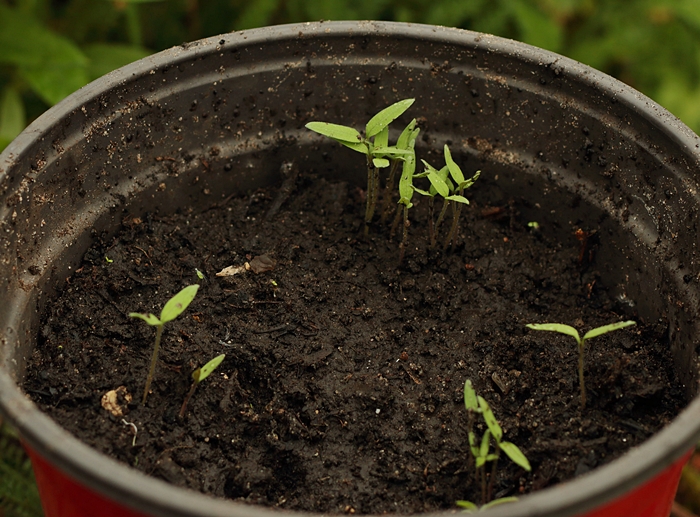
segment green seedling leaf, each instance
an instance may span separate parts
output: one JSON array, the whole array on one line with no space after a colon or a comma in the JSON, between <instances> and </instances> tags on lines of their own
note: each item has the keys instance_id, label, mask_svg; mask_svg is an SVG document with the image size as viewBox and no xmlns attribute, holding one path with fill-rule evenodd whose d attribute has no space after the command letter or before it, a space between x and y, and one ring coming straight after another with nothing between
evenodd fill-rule
<instances>
[{"instance_id":1,"label":"green seedling leaf","mask_svg":"<svg viewBox=\"0 0 700 517\"><path fill-rule=\"evenodd\" d=\"M460 167L455 163L452 157L448 146L445 143L444 150L445 160L450 173L455 182L459 185L465 181L465 179Z\"/></svg>"},{"instance_id":2,"label":"green seedling leaf","mask_svg":"<svg viewBox=\"0 0 700 517\"><path fill-rule=\"evenodd\" d=\"M503 432L490 407L483 397L477 396L478 400L481 411L488 428L496 441L497 442L501 441Z\"/></svg>"},{"instance_id":3,"label":"green seedling leaf","mask_svg":"<svg viewBox=\"0 0 700 517\"><path fill-rule=\"evenodd\" d=\"M162 310L160 318L160 322L163 323L173 320L179 316L190 304L196 295L199 288L199 284L195 284L186 287L171 298L165 305Z\"/></svg>"},{"instance_id":4,"label":"green seedling leaf","mask_svg":"<svg viewBox=\"0 0 700 517\"><path fill-rule=\"evenodd\" d=\"M194 381L198 383L206 379L220 364L225 358L225 354L221 354L208 362L203 366L199 368L193 372L192 377Z\"/></svg>"},{"instance_id":5,"label":"green seedling leaf","mask_svg":"<svg viewBox=\"0 0 700 517\"><path fill-rule=\"evenodd\" d=\"M470 204L468 200L464 197L459 195L452 195L445 197L445 199L468 205Z\"/></svg>"},{"instance_id":6,"label":"green seedling leaf","mask_svg":"<svg viewBox=\"0 0 700 517\"><path fill-rule=\"evenodd\" d=\"M485 462L488 455L488 449L489 451L491 433L490 430L487 430L482 437L482 441L481 442L479 452L479 458Z\"/></svg>"},{"instance_id":7,"label":"green seedling leaf","mask_svg":"<svg viewBox=\"0 0 700 517\"><path fill-rule=\"evenodd\" d=\"M346 126L324 122L308 122L305 127L320 134L334 139L340 142L357 143L362 142L362 138L359 132L353 128Z\"/></svg>"},{"instance_id":8,"label":"green seedling leaf","mask_svg":"<svg viewBox=\"0 0 700 517\"><path fill-rule=\"evenodd\" d=\"M514 496L509 496L511 497L506 497L497 499L483 505L480 509L481 512L495 506L497 506L501 504L514 502L518 501L518 498Z\"/></svg>"},{"instance_id":9,"label":"green seedling leaf","mask_svg":"<svg viewBox=\"0 0 700 517\"><path fill-rule=\"evenodd\" d=\"M467 379L464 386L464 400L465 406L468 411L472 411L479 412L480 410L475 390L473 388L471 381Z\"/></svg>"},{"instance_id":10,"label":"green seedling leaf","mask_svg":"<svg viewBox=\"0 0 700 517\"><path fill-rule=\"evenodd\" d=\"M515 444L505 441L501 441L498 445L503 452L515 463L530 473L531 467L529 462L525 456Z\"/></svg>"},{"instance_id":11,"label":"green seedling leaf","mask_svg":"<svg viewBox=\"0 0 700 517\"><path fill-rule=\"evenodd\" d=\"M198 279L203 280L205 279L205 275L197 268L195 268L196 276L197 274Z\"/></svg>"},{"instance_id":12,"label":"green seedling leaf","mask_svg":"<svg viewBox=\"0 0 700 517\"><path fill-rule=\"evenodd\" d=\"M375 167L378 168L385 168L390 166L390 162L388 159L382 158L375 158L372 160Z\"/></svg>"},{"instance_id":13,"label":"green seedling leaf","mask_svg":"<svg viewBox=\"0 0 700 517\"><path fill-rule=\"evenodd\" d=\"M546 323L544 324L527 324L526 327L534 330L551 331L556 332L574 337L579 345L581 344L581 339L578 331L574 328L570 326L562 324L554 323Z\"/></svg>"},{"instance_id":14,"label":"green seedling leaf","mask_svg":"<svg viewBox=\"0 0 700 517\"><path fill-rule=\"evenodd\" d=\"M389 129L390 128L386 127L376 135L374 139L374 144L375 148L384 148L389 146Z\"/></svg>"},{"instance_id":15,"label":"green seedling leaf","mask_svg":"<svg viewBox=\"0 0 700 517\"><path fill-rule=\"evenodd\" d=\"M478 510L478 506L476 504L469 501L462 500L458 500L457 502L456 500L456 505L461 508L463 508L468 511L471 510Z\"/></svg>"},{"instance_id":16,"label":"green seedling leaf","mask_svg":"<svg viewBox=\"0 0 700 517\"><path fill-rule=\"evenodd\" d=\"M409 143L409 139L411 138L412 134L416 127L417 122L414 118L406 127L402 132L399 137L397 141L396 147L402 149L408 149Z\"/></svg>"},{"instance_id":17,"label":"green seedling leaf","mask_svg":"<svg viewBox=\"0 0 700 517\"><path fill-rule=\"evenodd\" d=\"M430 197L434 197L434 194L430 192L417 188L414 185L413 189L420 194L426 196Z\"/></svg>"},{"instance_id":18,"label":"green seedling leaf","mask_svg":"<svg viewBox=\"0 0 700 517\"><path fill-rule=\"evenodd\" d=\"M635 321L627 320L629 321L620 322L607 325L595 328L589 331L584 335L583 340L584 341L591 338L596 337L609 332L628 327L633 325L637 325Z\"/></svg>"},{"instance_id":19,"label":"green seedling leaf","mask_svg":"<svg viewBox=\"0 0 700 517\"><path fill-rule=\"evenodd\" d=\"M378 156L390 156L400 158L404 158L414 153L413 149L401 149L397 147L375 147L373 151L373 155Z\"/></svg>"},{"instance_id":20,"label":"green seedling leaf","mask_svg":"<svg viewBox=\"0 0 700 517\"><path fill-rule=\"evenodd\" d=\"M428 178L432 186L437 193L444 198L448 198L450 191L448 186L446 182L442 179L437 171L430 170L428 173Z\"/></svg>"},{"instance_id":21,"label":"green seedling leaf","mask_svg":"<svg viewBox=\"0 0 700 517\"><path fill-rule=\"evenodd\" d=\"M148 324L154 326L162 325L162 321L153 314L139 313L131 312L133 313L129 313L129 317L142 319L144 321Z\"/></svg>"},{"instance_id":22,"label":"green seedling leaf","mask_svg":"<svg viewBox=\"0 0 700 517\"><path fill-rule=\"evenodd\" d=\"M388 125L400 116L415 102L415 99L406 99L395 103L382 110L370 119L366 126L365 134L368 139L378 134L383 130L388 127Z\"/></svg>"},{"instance_id":23,"label":"green seedling leaf","mask_svg":"<svg viewBox=\"0 0 700 517\"><path fill-rule=\"evenodd\" d=\"M459 189L466 189L470 187L479 179L481 172L482 171L476 171L476 173L470 178L459 183L456 188Z\"/></svg>"},{"instance_id":24,"label":"green seedling leaf","mask_svg":"<svg viewBox=\"0 0 700 517\"><path fill-rule=\"evenodd\" d=\"M412 207L411 199L412 199L414 193L413 184L413 174L415 171L415 159L414 155L409 155L404 161L402 174L399 183L399 192L400 198L399 203L405 205L409 208Z\"/></svg>"},{"instance_id":25,"label":"green seedling leaf","mask_svg":"<svg viewBox=\"0 0 700 517\"><path fill-rule=\"evenodd\" d=\"M367 145L363 142L357 142L357 143L335 140L342 145L362 154L369 155L369 149Z\"/></svg>"},{"instance_id":26,"label":"green seedling leaf","mask_svg":"<svg viewBox=\"0 0 700 517\"><path fill-rule=\"evenodd\" d=\"M474 432L470 431L468 434L469 442L471 451L474 458L478 458L479 456L479 450L476 445L476 436Z\"/></svg>"}]
</instances>

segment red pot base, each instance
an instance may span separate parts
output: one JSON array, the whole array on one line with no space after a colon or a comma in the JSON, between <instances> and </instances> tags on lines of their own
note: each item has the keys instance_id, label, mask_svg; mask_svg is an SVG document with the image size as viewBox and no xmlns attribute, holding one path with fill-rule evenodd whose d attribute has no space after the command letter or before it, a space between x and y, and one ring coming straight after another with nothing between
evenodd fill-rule
<instances>
[{"instance_id":1,"label":"red pot base","mask_svg":"<svg viewBox=\"0 0 700 517\"><path fill-rule=\"evenodd\" d=\"M148 515L135 511L80 484L54 467L31 449L25 445L27 452L31 459L44 511L46 517L149 517ZM586 513L577 514L577 517L668 517L680 479L682 468L691 456L691 450L672 465L644 484L620 498Z\"/></svg>"}]
</instances>

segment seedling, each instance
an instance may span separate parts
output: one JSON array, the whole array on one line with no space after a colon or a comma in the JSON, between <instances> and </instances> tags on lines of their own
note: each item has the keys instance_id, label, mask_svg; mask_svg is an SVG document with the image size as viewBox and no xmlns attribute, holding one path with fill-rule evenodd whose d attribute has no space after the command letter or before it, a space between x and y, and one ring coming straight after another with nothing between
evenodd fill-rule
<instances>
[{"instance_id":1,"label":"seedling","mask_svg":"<svg viewBox=\"0 0 700 517\"><path fill-rule=\"evenodd\" d=\"M449 147L445 144L444 151L446 166L439 171L423 160L426 170L415 177L427 177L431 184L430 190L426 191L414 188L417 192L430 198L429 203L430 218L429 227L431 247L435 247L437 231L444 218L448 208L452 207L453 221L444 243L443 249L447 249L451 242L453 243L457 232L462 206L470 203L463 194L466 189L472 186L480 176L480 171L476 172L472 178L465 179L460 167L453 160ZM438 193L443 199L443 205L437 220L433 225L434 198Z\"/></svg>"},{"instance_id":2,"label":"seedling","mask_svg":"<svg viewBox=\"0 0 700 517\"><path fill-rule=\"evenodd\" d=\"M527 327L534 330L552 331L572 336L577 341L579 354L578 363L578 370L580 386L580 391L581 407L584 408L586 404L586 393L584 379L584 350L586 340L620 329L636 324L636 321L627 321L610 324L595 328L589 331L581 338L577 330L570 326L557 323L535 324L526 324Z\"/></svg>"},{"instance_id":3,"label":"seedling","mask_svg":"<svg viewBox=\"0 0 700 517\"><path fill-rule=\"evenodd\" d=\"M142 399L142 405L145 405L147 397L154 374L158 356L162 334L165 323L174 320L187 308L194 298L200 286L196 284L185 287L179 292L167 301L161 312L160 319L151 313L138 313L132 312L128 316L141 319L150 325L156 327L156 337L149 370Z\"/></svg>"},{"instance_id":4,"label":"seedling","mask_svg":"<svg viewBox=\"0 0 700 517\"><path fill-rule=\"evenodd\" d=\"M448 167L444 166L442 169L438 170L431 165L425 160L421 160L425 167L424 172L413 176L416 178L427 177L431 184L430 189L426 191L418 188L414 186L414 190L420 194L429 197L429 202L428 206L429 210L429 235L431 248L434 248L436 244L436 232L447 208L449 202L446 198L450 195L450 191L454 189L448 177L449 173ZM434 218L434 204L435 196L438 194L443 197L443 206L437 224Z\"/></svg>"},{"instance_id":5,"label":"seedling","mask_svg":"<svg viewBox=\"0 0 700 517\"><path fill-rule=\"evenodd\" d=\"M472 178L465 179L460 167L454 161L447 145L444 145L444 151L445 159L451 176L456 184L454 190L455 194L447 197L446 200L451 201L452 205L453 219L451 227L444 244L444 250L451 242L454 246L454 242L457 232L459 219L463 205L470 203L463 195L465 189L471 187L480 175L480 171L477 171Z\"/></svg>"},{"instance_id":6,"label":"seedling","mask_svg":"<svg viewBox=\"0 0 700 517\"><path fill-rule=\"evenodd\" d=\"M412 153L405 157L403 164L402 174L399 180L399 204L404 208L398 211L392 228L392 232L401 214L403 214L403 224L402 239L400 247L399 263L402 263L407 243L409 222L408 215L408 211L413 205L411 201L414 193L413 182L413 178L416 166L415 151L414 153L416 139L419 133L420 129L415 127L415 121L408 125L409 131L404 131L397 144Z\"/></svg>"},{"instance_id":7,"label":"seedling","mask_svg":"<svg viewBox=\"0 0 700 517\"><path fill-rule=\"evenodd\" d=\"M184 400L179 413L179 418L183 419L190 399L194 393L198 384L208 377L219 365L225 359L225 354L222 354L212 359L200 368L197 368L192 374L193 383L192 383L191 387Z\"/></svg>"},{"instance_id":8,"label":"seedling","mask_svg":"<svg viewBox=\"0 0 700 517\"><path fill-rule=\"evenodd\" d=\"M501 451L505 453L513 462L527 471L531 471L531 467L526 457L515 444L503 440L503 432L489 405L483 397L477 395L473 388L470 380L466 380L464 388L464 401L468 414L468 436L470 448L475 467L475 477L481 481L482 498L483 510L489 505L493 506L499 502L510 502L512 498L504 498L489 502L492 496L495 479L497 464ZM481 414L487 427L487 429L479 442L474 429L474 418L476 414ZM468 501L457 501L457 505L468 510L473 510L478 508L475 504ZM492 462L492 468L488 483L485 466L487 462ZM492 438L494 442L494 452L490 452Z\"/></svg>"},{"instance_id":9,"label":"seedling","mask_svg":"<svg viewBox=\"0 0 700 517\"><path fill-rule=\"evenodd\" d=\"M365 220L365 235L368 234L369 225L374 215L379 191L379 169L388 168L394 162L405 158L414 152L398 146L392 147L388 146L389 136L389 125L400 116L414 103L415 99L406 99L393 104L382 110L370 119L366 125L364 138L356 129L350 127L331 123L314 121L306 124L307 128L320 134L331 138L343 145L366 156L368 176L367 182Z\"/></svg>"},{"instance_id":10,"label":"seedling","mask_svg":"<svg viewBox=\"0 0 700 517\"><path fill-rule=\"evenodd\" d=\"M479 507L475 503L468 501L460 500L456 502L457 506L464 508L464 513L471 513L484 511L492 507L506 503L515 502L519 499L513 496L496 499Z\"/></svg>"}]
</instances>

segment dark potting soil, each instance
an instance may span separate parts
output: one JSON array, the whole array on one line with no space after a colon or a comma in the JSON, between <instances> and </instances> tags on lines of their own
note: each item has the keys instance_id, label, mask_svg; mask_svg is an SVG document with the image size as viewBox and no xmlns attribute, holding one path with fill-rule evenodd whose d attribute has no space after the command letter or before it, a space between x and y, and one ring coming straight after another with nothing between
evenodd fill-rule
<instances>
[{"instance_id":1,"label":"dark potting soil","mask_svg":"<svg viewBox=\"0 0 700 517\"><path fill-rule=\"evenodd\" d=\"M598 280L592 248L582 251L578 240L554 241L519 218L516 202L490 207L473 187L475 201L463 211L459 242L451 254L427 249L426 200L413 209L406 259L399 267L397 238L390 242L386 226L375 225L368 239L362 239L363 191L347 185L301 174L288 200L288 186L221 200L202 212L187 210L172 216L125 216L117 237L95 236L95 243L46 315L24 387L41 408L86 443L153 476L215 496L285 508L318 512L403 513L453 508L457 499L482 500L470 461L462 386L467 378L491 405L505 432L505 439L518 445L534 467L529 474L503 456L497 470L493 497L518 495L566 480L607 462L649 437L675 416L685 400L672 372L664 322L647 322L590 340L586 354L587 408L580 410L576 344L571 337L525 329L527 322L563 322L584 330L630 317ZM166 326L154 382L145 408L140 403L156 331L128 314L134 310L159 314L164 302L184 286L198 282L196 268L205 274L198 294L184 314ZM177 417L195 368L223 352L227 358L197 389L182 421ZM224 277L215 275L231 265L240 272ZM111 405L105 394L117 390Z\"/></svg>"}]
</instances>

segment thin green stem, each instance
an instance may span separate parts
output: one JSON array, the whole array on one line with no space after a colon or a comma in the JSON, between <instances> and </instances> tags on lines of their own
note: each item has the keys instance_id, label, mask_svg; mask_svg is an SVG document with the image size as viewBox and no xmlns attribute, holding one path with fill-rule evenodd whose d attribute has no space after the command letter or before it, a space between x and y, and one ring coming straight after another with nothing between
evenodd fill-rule
<instances>
[{"instance_id":1,"label":"thin green stem","mask_svg":"<svg viewBox=\"0 0 700 517\"><path fill-rule=\"evenodd\" d=\"M486 502L491 502L493 495L493 489L495 482L496 473L499 454L500 450L497 444L496 449L496 454L497 456L495 460L493 460L490 478L488 483L487 500Z\"/></svg>"},{"instance_id":2,"label":"thin green stem","mask_svg":"<svg viewBox=\"0 0 700 517\"><path fill-rule=\"evenodd\" d=\"M444 219L447 210L450 203L450 201L446 200L443 200L443 204L439 215L435 224L435 229L434 229L436 236L440 225Z\"/></svg>"},{"instance_id":3,"label":"thin green stem","mask_svg":"<svg viewBox=\"0 0 700 517\"><path fill-rule=\"evenodd\" d=\"M144 392L142 399L142 405L145 405L150 386L154 376L160 345L161 339L162 334L164 325L160 324L162 325L157 325L157 329L156 334L155 343L150 365L149 372L146 381Z\"/></svg>"},{"instance_id":4,"label":"thin green stem","mask_svg":"<svg viewBox=\"0 0 700 517\"><path fill-rule=\"evenodd\" d=\"M390 241L392 241L399 223L401 219L402 212L400 208L396 211L396 213L394 219L391 226L390 233Z\"/></svg>"},{"instance_id":5,"label":"thin green stem","mask_svg":"<svg viewBox=\"0 0 700 517\"><path fill-rule=\"evenodd\" d=\"M385 186L382 204L381 222L385 223L391 212L392 201L394 189L394 185L396 180L396 173L400 160L394 159L391 164L389 175Z\"/></svg>"},{"instance_id":6,"label":"thin green stem","mask_svg":"<svg viewBox=\"0 0 700 517\"><path fill-rule=\"evenodd\" d=\"M579 359L578 363L579 377L581 397L581 405L582 409L585 408L586 402L586 393L584 379L584 344L583 339L579 344Z\"/></svg>"},{"instance_id":7,"label":"thin green stem","mask_svg":"<svg viewBox=\"0 0 700 517\"><path fill-rule=\"evenodd\" d=\"M403 227L402 240L400 245L400 249L399 264L403 263L404 256L405 254L405 250L407 246L408 232L408 228L410 225L408 218L408 206L404 204L403 215Z\"/></svg>"},{"instance_id":8,"label":"thin green stem","mask_svg":"<svg viewBox=\"0 0 700 517\"><path fill-rule=\"evenodd\" d=\"M486 498L486 472L485 465L479 468L480 471L481 469L481 479L482 499L482 505L487 503L488 502Z\"/></svg>"},{"instance_id":9,"label":"thin green stem","mask_svg":"<svg viewBox=\"0 0 700 517\"><path fill-rule=\"evenodd\" d=\"M444 242L443 251L446 251L451 242L455 239L458 225L458 209L456 202L452 202L452 210L453 218L451 226L448 234Z\"/></svg>"},{"instance_id":10,"label":"thin green stem","mask_svg":"<svg viewBox=\"0 0 700 517\"><path fill-rule=\"evenodd\" d=\"M194 393L196 388L199 383L195 381L193 381L192 385L185 398L182 405L178 416L180 418L178 419L183 419L185 415L187 405L188 405L190 399Z\"/></svg>"},{"instance_id":11,"label":"thin green stem","mask_svg":"<svg viewBox=\"0 0 700 517\"><path fill-rule=\"evenodd\" d=\"M371 164L367 156L367 191L365 194L367 198L365 206L365 237L369 236L369 224L374 214L374 206L372 205L372 201L374 198L374 178L372 174L374 172L374 168Z\"/></svg>"},{"instance_id":12,"label":"thin green stem","mask_svg":"<svg viewBox=\"0 0 700 517\"><path fill-rule=\"evenodd\" d=\"M436 243L436 237L434 219L434 197L430 197L429 202L429 231L430 245L431 249L435 247Z\"/></svg>"}]
</instances>

